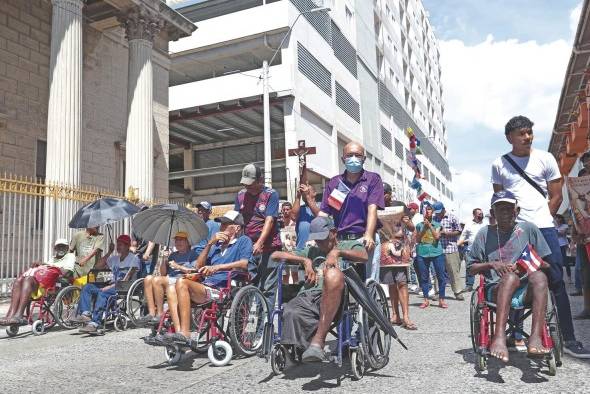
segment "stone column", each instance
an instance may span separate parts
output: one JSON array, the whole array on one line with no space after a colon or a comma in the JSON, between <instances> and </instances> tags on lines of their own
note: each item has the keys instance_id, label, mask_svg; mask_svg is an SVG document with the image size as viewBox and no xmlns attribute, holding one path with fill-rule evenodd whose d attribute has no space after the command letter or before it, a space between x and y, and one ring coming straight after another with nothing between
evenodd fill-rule
<instances>
[{"instance_id":1,"label":"stone column","mask_svg":"<svg viewBox=\"0 0 590 394\"><path fill-rule=\"evenodd\" d=\"M52 22L47 133L46 178L48 183L65 184L76 187L80 185L80 139L82 123L82 79L83 57L83 27L82 16L83 0L52 0ZM68 222L76 209L75 204L47 197L45 204L44 221L44 257L48 258L51 253L52 245L56 238L67 236Z\"/></svg>"},{"instance_id":2,"label":"stone column","mask_svg":"<svg viewBox=\"0 0 590 394\"><path fill-rule=\"evenodd\" d=\"M157 15L142 9L133 9L125 15L122 19L129 45L128 88L128 115L126 141L126 156L125 189L127 193L130 188L138 189L136 195L143 201L154 199L153 182L154 163L153 144L153 76L151 55L154 37L164 25Z\"/></svg>"}]
</instances>

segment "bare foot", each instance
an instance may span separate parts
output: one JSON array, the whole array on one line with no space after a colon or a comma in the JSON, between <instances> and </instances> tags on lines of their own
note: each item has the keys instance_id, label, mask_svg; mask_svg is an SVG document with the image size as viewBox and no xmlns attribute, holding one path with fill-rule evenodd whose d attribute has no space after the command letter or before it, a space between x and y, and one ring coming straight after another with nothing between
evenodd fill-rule
<instances>
[{"instance_id":1,"label":"bare foot","mask_svg":"<svg viewBox=\"0 0 590 394\"><path fill-rule=\"evenodd\" d=\"M498 336L494 336L490 348L490 355L506 363L509 361L508 350L506 345L506 341L505 337Z\"/></svg>"},{"instance_id":2,"label":"bare foot","mask_svg":"<svg viewBox=\"0 0 590 394\"><path fill-rule=\"evenodd\" d=\"M550 349L545 348L542 344L541 338L532 336L528 340L527 355L530 358L538 358L543 357L550 352Z\"/></svg>"}]
</instances>

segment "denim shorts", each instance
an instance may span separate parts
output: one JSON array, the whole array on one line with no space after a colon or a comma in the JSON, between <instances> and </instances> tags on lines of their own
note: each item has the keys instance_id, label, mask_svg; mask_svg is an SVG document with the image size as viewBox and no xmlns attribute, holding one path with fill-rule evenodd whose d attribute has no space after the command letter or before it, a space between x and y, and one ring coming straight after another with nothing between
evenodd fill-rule
<instances>
[{"instance_id":1,"label":"denim shorts","mask_svg":"<svg viewBox=\"0 0 590 394\"><path fill-rule=\"evenodd\" d=\"M515 291L512 296L511 303L511 308L520 309L524 307L524 299L526 294L527 286L526 282L520 285ZM485 288L486 292L486 300L489 302L493 302L493 290L499 283L492 283L490 284L486 284Z\"/></svg>"}]
</instances>

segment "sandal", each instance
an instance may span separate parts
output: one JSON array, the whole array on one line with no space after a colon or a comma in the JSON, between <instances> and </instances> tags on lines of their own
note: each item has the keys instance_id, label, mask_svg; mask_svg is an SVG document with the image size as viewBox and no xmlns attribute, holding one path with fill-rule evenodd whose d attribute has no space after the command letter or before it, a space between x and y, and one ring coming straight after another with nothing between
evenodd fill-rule
<instances>
[{"instance_id":1,"label":"sandal","mask_svg":"<svg viewBox=\"0 0 590 394\"><path fill-rule=\"evenodd\" d=\"M439 307L445 309L449 308L448 307L448 304L445 302L444 301L440 301L439 303Z\"/></svg>"},{"instance_id":2,"label":"sandal","mask_svg":"<svg viewBox=\"0 0 590 394\"><path fill-rule=\"evenodd\" d=\"M403 325L403 321L400 319L396 319L398 320L391 320L390 323L394 326L401 326Z\"/></svg>"},{"instance_id":3,"label":"sandal","mask_svg":"<svg viewBox=\"0 0 590 394\"><path fill-rule=\"evenodd\" d=\"M417 330L417 326L412 322L408 323L404 323L400 326L403 328L407 330Z\"/></svg>"},{"instance_id":4,"label":"sandal","mask_svg":"<svg viewBox=\"0 0 590 394\"><path fill-rule=\"evenodd\" d=\"M422 303L419 307L420 309L424 309L428 307L429 307L430 303L429 305L429 302L426 301Z\"/></svg>"}]
</instances>

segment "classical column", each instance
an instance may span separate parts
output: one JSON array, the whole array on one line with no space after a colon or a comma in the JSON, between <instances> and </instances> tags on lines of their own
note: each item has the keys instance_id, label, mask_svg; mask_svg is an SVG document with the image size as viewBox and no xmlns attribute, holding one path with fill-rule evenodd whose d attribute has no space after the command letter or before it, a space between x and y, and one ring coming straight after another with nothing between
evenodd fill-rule
<instances>
[{"instance_id":1,"label":"classical column","mask_svg":"<svg viewBox=\"0 0 590 394\"><path fill-rule=\"evenodd\" d=\"M128 115L126 141L126 157L125 190L128 191L130 187L137 190L136 195L143 201L154 199L153 184L154 158L153 151L153 76L151 55L154 37L163 26L158 16L143 9L133 9L122 18L123 24L129 44L128 89Z\"/></svg>"},{"instance_id":2,"label":"classical column","mask_svg":"<svg viewBox=\"0 0 590 394\"><path fill-rule=\"evenodd\" d=\"M83 42L82 9L84 4L83 0L52 0L52 20L47 133L46 178L47 182L78 186L80 182L80 138L82 122L82 88ZM67 224L75 208L73 204L46 198L44 217L44 256L49 258L55 238L66 236Z\"/></svg>"}]
</instances>

